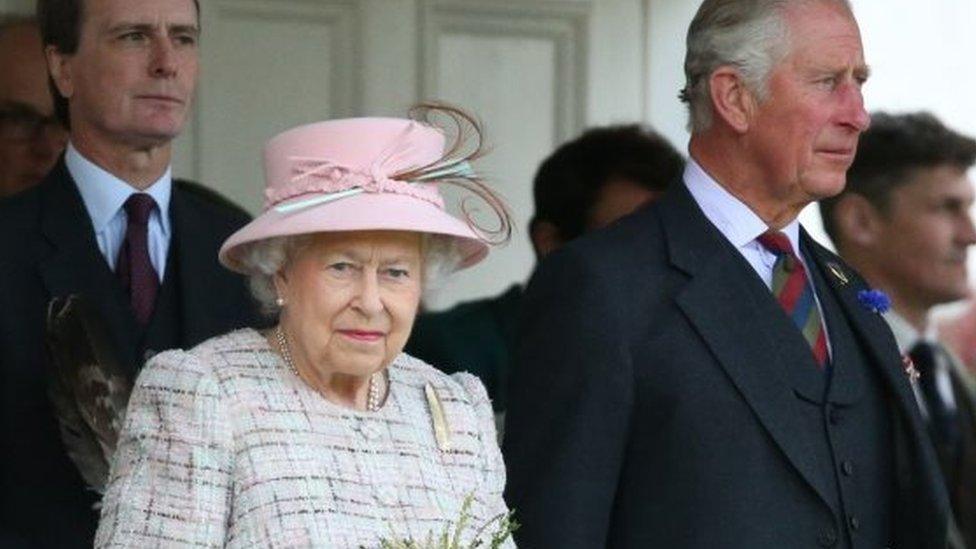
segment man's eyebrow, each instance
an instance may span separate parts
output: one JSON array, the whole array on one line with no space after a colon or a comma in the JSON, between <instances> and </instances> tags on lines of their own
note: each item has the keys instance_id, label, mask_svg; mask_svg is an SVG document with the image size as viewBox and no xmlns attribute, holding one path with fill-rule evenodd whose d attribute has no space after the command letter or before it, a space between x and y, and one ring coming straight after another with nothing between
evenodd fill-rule
<instances>
[{"instance_id":1,"label":"man's eyebrow","mask_svg":"<svg viewBox=\"0 0 976 549\"><path fill-rule=\"evenodd\" d=\"M146 33L150 33L157 28L156 25L146 23L132 22L120 22L108 28L109 33L114 33L126 31L138 31ZM200 31L198 26L194 24L179 23L181 24L172 24L167 27L168 32L171 32L198 35Z\"/></svg>"},{"instance_id":2,"label":"man's eyebrow","mask_svg":"<svg viewBox=\"0 0 976 549\"><path fill-rule=\"evenodd\" d=\"M143 23L122 21L107 28L107 32L115 34L114 33L125 31L135 31L148 32L153 29L153 25Z\"/></svg>"},{"instance_id":3,"label":"man's eyebrow","mask_svg":"<svg viewBox=\"0 0 976 549\"><path fill-rule=\"evenodd\" d=\"M198 35L200 34L200 30L198 26L194 24L175 24L168 27L168 28L171 33L176 33Z\"/></svg>"}]
</instances>

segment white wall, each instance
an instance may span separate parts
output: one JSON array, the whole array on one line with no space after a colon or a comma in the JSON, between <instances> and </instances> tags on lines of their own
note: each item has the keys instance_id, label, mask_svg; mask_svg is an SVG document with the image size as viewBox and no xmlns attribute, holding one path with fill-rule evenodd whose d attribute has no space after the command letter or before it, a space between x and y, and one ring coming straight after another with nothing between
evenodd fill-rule
<instances>
[{"instance_id":1,"label":"white wall","mask_svg":"<svg viewBox=\"0 0 976 549\"><path fill-rule=\"evenodd\" d=\"M0 0L0 13L15 13L26 14L33 13L35 4L35 0Z\"/></svg>"}]
</instances>

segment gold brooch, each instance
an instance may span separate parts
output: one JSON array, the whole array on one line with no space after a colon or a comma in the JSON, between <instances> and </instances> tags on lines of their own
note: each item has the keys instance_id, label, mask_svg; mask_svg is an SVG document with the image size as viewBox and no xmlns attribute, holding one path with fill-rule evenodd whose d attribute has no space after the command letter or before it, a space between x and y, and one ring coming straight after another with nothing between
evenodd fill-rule
<instances>
[{"instance_id":1,"label":"gold brooch","mask_svg":"<svg viewBox=\"0 0 976 549\"><path fill-rule=\"evenodd\" d=\"M837 263L831 262L827 264L827 268L835 278L839 281L841 285L846 285L849 283L849 279L840 266Z\"/></svg>"},{"instance_id":2,"label":"gold brooch","mask_svg":"<svg viewBox=\"0 0 976 549\"><path fill-rule=\"evenodd\" d=\"M449 428L443 406L435 390L431 384L427 383L424 388L431 415L435 437L439 450L447 452L450 448Z\"/></svg>"}]
</instances>

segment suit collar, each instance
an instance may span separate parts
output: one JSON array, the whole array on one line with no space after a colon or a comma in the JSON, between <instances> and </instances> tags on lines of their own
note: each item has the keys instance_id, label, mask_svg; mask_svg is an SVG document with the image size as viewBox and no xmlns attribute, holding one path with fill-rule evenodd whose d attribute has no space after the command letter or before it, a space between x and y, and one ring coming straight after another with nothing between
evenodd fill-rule
<instances>
[{"instance_id":1,"label":"suit collar","mask_svg":"<svg viewBox=\"0 0 976 549\"><path fill-rule=\"evenodd\" d=\"M141 191L86 158L69 143L64 155L64 160L67 171L74 182L86 209L96 234L104 230L111 220L117 215L130 195ZM171 168L167 168L163 175L143 191L153 197L158 209L160 226L164 236L170 237L169 209L172 185Z\"/></svg>"}]
</instances>

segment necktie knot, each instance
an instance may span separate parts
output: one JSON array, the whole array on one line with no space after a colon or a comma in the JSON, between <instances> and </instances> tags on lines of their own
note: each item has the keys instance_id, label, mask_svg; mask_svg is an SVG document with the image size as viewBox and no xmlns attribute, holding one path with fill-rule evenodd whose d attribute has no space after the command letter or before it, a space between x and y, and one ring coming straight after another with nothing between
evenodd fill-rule
<instances>
[{"instance_id":1,"label":"necktie knot","mask_svg":"<svg viewBox=\"0 0 976 549\"><path fill-rule=\"evenodd\" d=\"M796 267L796 257L791 243L789 239L783 232L770 230L760 235L757 240L765 249L779 257L783 262L784 269L788 272L792 272Z\"/></svg>"},{"instance_id":2,"label":"necktie knot","mask_svg":"<svg viewBox=\"0 0 976 549\"><path fill-rule=\"evenodd\" d=\"M790 240L783 232L770 230L757 237L757 241L766 249L772 253L778 255L793 255L794 253Z\"/></svg>"},{"instance_id":3,"label":"necktie knot","mask_svg":"<svg viewBox=\"0 0 976 549\"><path fill-rule=\"evenodd\" d=\"M143 193L133 193L125 202L124 207L130 223L141 225L147 225L151 213L156 205L155 201L149 194Z\"/></svg>"}]
</instances>

